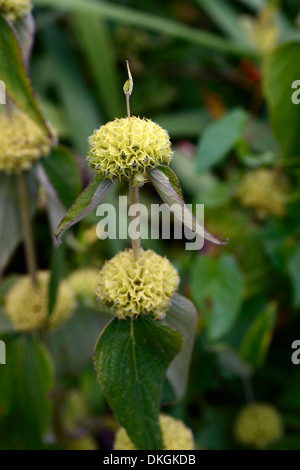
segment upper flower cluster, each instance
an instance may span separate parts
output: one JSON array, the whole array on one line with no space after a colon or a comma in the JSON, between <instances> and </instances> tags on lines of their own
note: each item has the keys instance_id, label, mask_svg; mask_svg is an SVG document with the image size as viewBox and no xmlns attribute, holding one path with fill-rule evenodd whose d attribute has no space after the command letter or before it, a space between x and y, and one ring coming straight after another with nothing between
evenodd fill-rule
<instances>
[{"instance_id":1,"label":"upper flower cluster","mask_svg":"<svg viewBox=\"0 0 300 470\"><path fill-rule=\"evenodd\" d=\"M163 450L194 450L194 440L193 435L191 431L182 421L167 415L161 414L160 417L160 424L162 432L163 444ZM116 435L114 446L114 450L136 450L136 448L128 436L124 428L120 428Z\"/></svg>"},{"instance_id":2,"label":"upper flower cluster","mask_svg":"<svg viewBox=\"0 0 300 470\"><path fill-rule=\"evenodd\" d=\"M117 119L102 126L89 138L90 147L88 158L91 168L109 178L122 177L132 178L138 174L142 174L148 168L153 168L163 163L169 163L172 158L172 152L171 145L168 133L157 124L147 119L142 119L135 117L127 118Z\"/></svg>"},{"instance_id":3,"label":"upper flower cluster","mask_svg":"<svg viewBox=\"0 0 300 470\"><path fill-rule=\"evenodd\" d=\"M29 14L32 8L32 4L31 0L0 0L0 14L1 14L11 21L14 21L25 16Z\"/></svg>"},{"instance_id":4,"label":"upper flower cluster","mask_svg":"<svg viewBox=\"0 0 300 470\"><path fill-rule=\"evenodd\" d=\"M25 114L19 111L14 111L11 116L4 114L0 114L0 170L9 173L18 173L31 167L34 162L41 157L49 154L51 149L51 145L47 135L40 127Z\"/></svg>"},{"instance_id":5,"label":"upper flower cluster","mask_svg":"<svg viewBox=\"0 0 300 470\"><path fill-rule=\"evenodd\" d=\"M177 271L167 259L160 256L151 250L142 250L139 258L136 262L133 258L132 249L118 254L106 263L99 273L96 294L99 302L115 308L118 318L132 317L140 314L151 314L158 319L163 318L169 306L171 298L178 287L179 281L179 277Z\"/></svg>"},{"instance_id":6,"label":"upper flower cluster","mask_svg":"<svg viewBox=\"0 0 300 470\"><path fill-rule=\"evenodd\" d=\"M6 298L5 307L5 312L13 324L17 331L30 331L42 328L50 330L55 330L65 323L71 317L76 305L75 297L72 290L68 285L66 281L60 283L59 289L55 305L52 314L48 317L49 282L51 274L47 271L40 271L37 276L38 286L34 286L29 275L23 276L9 291Z\"/></svg>"}]
</instances>

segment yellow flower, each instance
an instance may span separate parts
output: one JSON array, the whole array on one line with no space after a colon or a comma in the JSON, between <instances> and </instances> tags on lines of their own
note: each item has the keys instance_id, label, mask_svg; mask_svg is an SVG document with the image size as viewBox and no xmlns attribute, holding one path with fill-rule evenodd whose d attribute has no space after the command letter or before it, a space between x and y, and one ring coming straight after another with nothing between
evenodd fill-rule
<instances>
[{"instance_id":1,"label":"yellow flower","mask_svg":"<svg viewBox=\"0 0 300 470\"><path fill-rule=\"evenodd\" d=\"M77 296L94 296L97 282L98 274L98 269L94 268L81 268L83 269L78 269L73 272L67 279L69 285Z\"/></svg>"},{"instance_id":2,"label":"yellow flower","mask_svg":"<svg viewBox=\"0 0 300 470\"><path fill-rule=\"evenodd\" d=\"M14 111L11 117L6 114L0 114L0 170L9 173L18 173L31 167L33 163L41 157L49 154L51 149L51 145L47 136L40 127L25 114L19 111Z\"/></svg>"},{"instance_id":3,"label":"yellow flower","mask_svg":"<svg viewBox=\"0 0 300 470\"><path fill-rule=\"evenodd\" d=\"M280 439L283 434L283 427L281 418L277 411L273 407L266 404L258 403L245 406L238 415L235 425L235 435L237 440L242 444L252 446L258 448L263 448Z\"/></svg>"},{"instance_id":4,"label":"yellow flower","mask_svg":"<svg viewBox=\"0 0 300 470\"><path fill-rule=\"evenodd\" d=\"M100 303L113 307L116 311L117 316L120 318L132 317L140 314L151 314L158 319L163 318L169 306L171 298L178 287L179 281L179 277L177 271L167 259L160 256L151 250L141 251L138 261L134 261L131 249L118 254L112 259L105 263L104 267L100 270L97 284L96 295Z\"/></svg>"},{"instance_id":5,"label":"yellow flower","mask_svg":"<svg viewBox=\"0 0 300 470\"><path fill-rule=\"evenodd\" d=\"M29 14L32 8L32 4L31 0L0 0L0 15L1 15L5 16L8 20L13 21L14 21Z\"/></svg>"},{"instance_id":6,"label":"yellow flower","mask_svg":"<svg viewBox=\"0 0 300 470\"><path fill-rule=\"evenodd\" d=\"M13 324L16 330L24 332L44 328L50 330L54 330L58 328L70 318L76 306L74 294L65 281L61 282L53 312L49 318L48 313L49 283L50 277L50 273L46 271L41 271L37 273L38 287L34 286L31 279L28 275L23 276L8 292L5 303L5 312Z\"/></svg>"},{"instance_id":7,"label":"yellow flower","mask_svg":"<svg viewBox=\"0 0 300 470\"><path fill-rule=\"evenodd\" d=\"M169 163L172 158L172 154L171 145L168 133L158 125L150 120L133 117L130 118L116 119L94 131L94 134L89 138L90 148L88 158L91 168L109 178L119 177L123 177L131 178L138 173L143 174L147 168L153 168L163 163ZM140 184L137 180L136 184Z\"/></svg>"},{"instance_id":8,"label":"yellow flower","mask_svg":"<svg viewBox=\"0 0 300 470\"><path fill-rule=\"evenodd\" d=\"M163 444L163 450L194 450L194 440L193 435L191 431L182 421L167 415L161 414L160 417L160 424L162 432ZM133 443L129 438L124 428L121 428L117 431L114 446L114 450L137 450Z\"/></svg>"},{"instance_id":9,"label":"yellow flower","mask_svg":"<svg viewBox=\"0 0 300 470\"><path fill-rule=\"evenodd\" d=\"M288 192L288 186L285 179L274 171L269 169L258 169L249 172L243 179L238 190L238 196L242 205L245 207L254 209L257 216L262 219L266 218L269 215L274 215L280 217L284 216L285 212L285 203Z\"/></svg>"}]
</instances>

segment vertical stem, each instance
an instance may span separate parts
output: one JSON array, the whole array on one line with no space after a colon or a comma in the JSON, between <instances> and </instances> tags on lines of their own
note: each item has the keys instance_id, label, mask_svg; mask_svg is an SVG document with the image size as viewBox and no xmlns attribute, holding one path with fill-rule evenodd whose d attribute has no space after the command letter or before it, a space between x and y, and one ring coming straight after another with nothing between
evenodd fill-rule
<instances>
[{"instance_id":1,"label":"vertical stem","mask_svg":"<svg viewBox=\"0 0 300 470\"><path fill-rule=\"evenodd\" d=\"M131 239L133 255L134 260L136 261L139 259L141 246L140 231L140 212L136 212L138 214L131 216L131 222L136 221L134 220L138 219L138 223L136 229L136 237L135 237ZM135 204L139 204L139 190L138 186L134 186L132 181L129 181L129 202L130 206L134 205Z\"/></svg>"},{"instance_id":2,"label":"vertical stem","mask_svg":"<svg viewBox=\"0 0 300 470\"><path fill-rule=\"evenodd\" d=\"M33 284L37 287L37 278L36 274L37 270L37 266L35 253L33 236L29 203L29 198L28 189L24 173L22 172L17 176L18 180L19 198L21 217L24 239L24 244L26 260L27 268L28 272L32 279Z\"/></svg>"},{"instance_id":3,"label":"vertical stem","mask_svg":"<svg viewBox=\"0 0 300 470\"><path fill-rule=\"evenodd\" d=\"M130 95L128 94L126 94L126 101L127 111L127 115L130 121L131 116L130 105Z\"/></svg>"}]
</instances>

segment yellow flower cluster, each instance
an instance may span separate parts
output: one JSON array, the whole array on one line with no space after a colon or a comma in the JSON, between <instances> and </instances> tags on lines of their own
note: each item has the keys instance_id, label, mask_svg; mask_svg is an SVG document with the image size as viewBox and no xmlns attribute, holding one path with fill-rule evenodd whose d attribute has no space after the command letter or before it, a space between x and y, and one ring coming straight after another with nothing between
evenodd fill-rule
<instances>
[{"instance_id":1,"label":"yellow flower cluster","mask_svg":"<svg viewBox=\"0 0 300 470\"><path fill-rule=\"evenodd\" d=\"M247 173L242 181L238 190L238 196L242 205L245 207L254 209L257 216L262 219L266 218L269 215L274 215L280 217L284 216L285 212L285 203L288 191L288 186L286 180L272 170L266 169L258 169Z\"/></svg>"},{"instance_id":2,"label":"yellow flower cluster","mask_svg":"<svg viewBox=\"0 0 300 470\"><path fill-rule=\"evenodd\" d=\"M37 287L34 286L31 279L28 275L23 276L8 292L5 303L5 312L17 331L25 332L43 328L51 331L57 329L69 319L74 311L76 304L73 292L65 281L60 283L59 289L55 305L52 314L48 317L49 282L51 274L47 271L40 271L37 275Z\"/></svg>"},{"instance_id":3,"label":"yellow flower cluster","mask_svg":"<svg viewBox=\"0 0 300 470\"><path fill-rule=\"evenodd\" d=\"M9 173L18 173L31 167L33 163L41 157L49 154L51 149L51 145L47 136L40 127L25 114L19 111L14 111L10 117L6 114L0 114L0 170Z\"/></svg>"},{"instance_id":4,"label":"yellow flower cluster","mask_svg":"<svg viewBox=\"0 0 300 470\"><path fill-rule=\"evenodd\" d=\"M142 175L147 168L153 168L163 163L169 163L172 158L172 154L171 145L168 133L158 125L150 120L133 117L129 118L117 119L102 126L89 138L90 148L88 158L91 168L109 178L120 177L132 178L138 174ZM137 181L136 185L142 183Z\"/></svg>"},{"instance_id":5,"label":"yellow flower cluster","mask_svg":"<svg viewBox=\"0 0 300 470\"><path fill-rule=\"evenodd\" d=\"M235 434L237 441L242 444L258 448L263 448L280 439L283 434L283 427L280 415L278 413L273 407L266 404L258 403L256 404L252 404L245 407L240 411L235 424Z\"/></svg>"},{"instance_id":6,"label":"yellow flower cluster","mask_svg":"<svg viewBox=\"0 0 300 470\"><path fill-rule=\"evenodd\" d=\"M151 250L141 250L139 259L136 262L133 258L132 250L128 250L118 254L112 259L105 263L104 267L100 270L97 284L96 295L99 302L112 307L116 310L116 314L120 318L132 317L141 314L151 314L157 319L163 318L169 306L171 298L174 293L177 289L179 284L179 277L177 271L167 259L160 256Z\"/></svg>"},{"instance_id":7,"label":"yellow flower cluster","mask_svg":"<svg viewBox=\"0 0 300 470\"><path fill-rule=\"evenodd\" d=\"M29 14L32 8L32 4L31 0L0 0L0 15L1 15L5 16L8 20L13 21L14 21Z\"/></svg>"},{"instance_id":8,"label":"yellow flower cluster","mask_svg":"<svg viewBox=\"0 0 300 470\"><path fill-rule=\"evenodd\" d=\"M191 431L182 421L166 415L162 414L160 416L160 424L162 432L163 442L163 450L194 450L194 440L193 435ZM114 450L137 450L136 448L128 436L124 428L120 428L117 432L114 445Z\"/></svg>"},{"instance_id":9,"label":"yellow flower cluster","mask_svg":"<svg viewBox=\"0 0 300 470\"><path fill-rule=\"evenodd\" d=\"M76 296L89 296L91 297L95 295L95 291L97 282L98 274L98 269L94 268L83 268L75 270L67 279L67 282L74 292Z\"/></svg>"}]
</instances>

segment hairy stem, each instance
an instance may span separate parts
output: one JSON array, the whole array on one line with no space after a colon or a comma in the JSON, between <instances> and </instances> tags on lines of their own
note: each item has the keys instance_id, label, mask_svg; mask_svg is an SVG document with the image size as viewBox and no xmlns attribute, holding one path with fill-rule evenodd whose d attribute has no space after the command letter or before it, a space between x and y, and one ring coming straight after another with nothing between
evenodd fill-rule
<instances>
[{"instance_id":1,"label":"hairy stem","mask_svg":"<svg viewBox=\"0 0 300 470\"><path fill-rule=\"evenodd\" d=\"M137 218L138 222L136 225L136 229L134 234L132 234L131 240L134 260L137 261L140 255L141 244L140 233L140 212L138 211L135 215L131 215L131 220L132 224ZM129 201L130 207L135 204L139 204L139 190L138 186L134 186L132 181L130 181L129 184Z\"/></svg>"},{"instance_id":2,"label":"hairy stem","mask_svg":"<svg viewBox=\"0 0 300 470\"><path fill-rule=\"evenodd\" d=\"M29 196L28 189L24 173L20 173L17 177L18 180L19 198L21 217L24 239L24 244L26 260L27 268L29 274L30 274L33 284L37 287L37 265L35 253L30 211L29 202Z\"/></svg>"}]
</instances>

